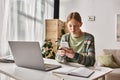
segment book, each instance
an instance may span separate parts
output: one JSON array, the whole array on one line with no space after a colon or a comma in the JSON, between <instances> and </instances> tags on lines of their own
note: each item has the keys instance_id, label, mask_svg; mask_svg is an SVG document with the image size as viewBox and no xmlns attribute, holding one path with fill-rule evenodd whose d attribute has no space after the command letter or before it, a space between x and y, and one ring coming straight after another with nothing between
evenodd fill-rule
<instances>
[{"instance_id":1,"label":"book","mask_svg":"<svg viewBox=\"0 0 120 80\"><path fill-rule=\"evenodd\" d=\"M55 73L62 74L75 76L88 78L89 77L94 73L94 71L86 67L81 67L77 68L73 67L68 67L66 68L61 68L53 71L53 73Z\"/></svg>"},{"instance_id":2,"label":"book","mask_svg":"<svg viewBox=\"0 0 120 80\"><path fill-rule=\"evenodd\" d=\"M7 55L9 56L0 57L0 62L5 63L14 63L14 60L12 55Z\"/></svg>"}]
</instances>

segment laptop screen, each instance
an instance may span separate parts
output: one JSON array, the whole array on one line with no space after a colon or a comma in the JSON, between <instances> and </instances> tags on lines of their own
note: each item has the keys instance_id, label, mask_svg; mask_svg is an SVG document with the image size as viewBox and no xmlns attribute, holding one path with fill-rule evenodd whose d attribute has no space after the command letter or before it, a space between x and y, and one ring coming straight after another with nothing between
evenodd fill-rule
<instances>
[{"instance_id":1,"label":"laptop screen","mask_svg":"<svg viewBox=\"0 0 120 80\"><path fill-rule=\"evenodd\" d=\"M42 56L42 52L40 48L40 43L38 42L28 41L30 42L26 41L9 41L9 45L14 58L15 62L17 66L25 67L35 69L46 70L50 70L55 69L61 67L60 65L52 65L48 68L47 69L44 63L43 57Z\"/></svg>"}]
</instances>

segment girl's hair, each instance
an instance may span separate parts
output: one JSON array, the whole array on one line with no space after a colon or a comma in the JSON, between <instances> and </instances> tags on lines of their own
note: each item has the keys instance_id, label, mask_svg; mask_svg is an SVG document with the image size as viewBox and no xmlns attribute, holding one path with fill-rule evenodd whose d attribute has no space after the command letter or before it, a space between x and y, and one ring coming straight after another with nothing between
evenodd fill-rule
<instances>
[{"instance_id":1,"label":"girl's hair","mask_svg":"<svg viewBox=\"0 0 120 80\"><path fill-rule=\"evenodd\" d=\"M72 19L74 19L78 21L78 22L82 22L80 14L77 12L73 12L69 14L67 18L67 22L71 20Z\"/></svg>"}]
</instances>

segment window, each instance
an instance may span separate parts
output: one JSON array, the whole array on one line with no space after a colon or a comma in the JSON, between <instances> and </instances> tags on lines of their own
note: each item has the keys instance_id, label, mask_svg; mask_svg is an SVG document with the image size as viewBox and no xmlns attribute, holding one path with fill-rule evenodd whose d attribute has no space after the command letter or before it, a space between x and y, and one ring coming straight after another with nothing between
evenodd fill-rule
<instances>
[{"instance_id":1,"label":"window","mask_svg":"<svg viewBox=\"0 0 120 80\"><path fill-rule=\"evenodd\" d=\"M8 31L9 39L14 40L39 40L43 41L44 37L44 30L45 32L44 22L46 18L53 18L53 11L54 9L53 0L49 1L51 0L14 0L10 2L11 6L10 11L9 21L8 23L9 27Z\"/></svg>"},{"instance_id":2,"label":"window","mask_svg":"<svg viewBox=\"0 0 120 80\"><path fill-rule=\"evenodd\" d=\"M3 23L4 24L2 28L2 33L0 47L1 48L0 53L4 54L9 53L8 50L9 50L8 45L8 40L17 40L36 41L36 40L41 42L42 43L45 37L44 34L45 36L45 27L44 22L46 18L53 18L53 14L54 2L53 0L3 0L3 8L5 7Z\"/></svg>"}]
</instances>

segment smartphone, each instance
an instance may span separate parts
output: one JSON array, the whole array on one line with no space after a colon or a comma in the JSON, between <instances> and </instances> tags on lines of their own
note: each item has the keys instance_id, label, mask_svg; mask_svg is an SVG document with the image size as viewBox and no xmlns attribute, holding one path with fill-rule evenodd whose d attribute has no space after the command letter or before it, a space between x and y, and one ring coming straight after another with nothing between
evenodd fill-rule
<instances>
[{"instance_id":1,"label":"smartphone","mask_svg":"<svg viewBox=\"0 0 120 80\"><path fill-rule=\"evenodd\" d=\"M60 46L65 48L69 48L69 46L68 42L62 42L61 41Z\"/></svg>"}]
</instances>

